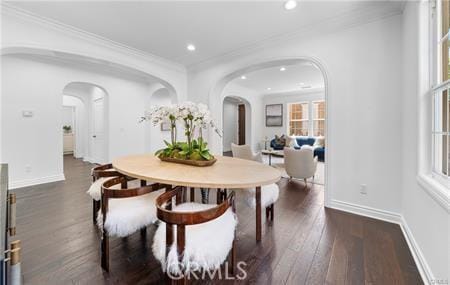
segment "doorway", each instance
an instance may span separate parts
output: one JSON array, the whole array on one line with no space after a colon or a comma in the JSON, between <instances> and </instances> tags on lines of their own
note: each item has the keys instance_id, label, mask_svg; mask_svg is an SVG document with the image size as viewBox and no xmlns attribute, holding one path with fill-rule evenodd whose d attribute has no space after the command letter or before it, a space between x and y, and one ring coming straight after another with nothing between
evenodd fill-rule
<instances>
[{"instance_id":1,"label":"doorway","mask_svg":"<svg viewBox=\"0 0 450 285\"><path fill-rule=\"evenodd\" d=\"M104 152L105 152L104 146L105 142L104 129L104 98L100 97L93 100L92 109L92 139L92 158L93 162L104 162L105 160Z\"/></svg>"},{"instance_id":2,"label":"doorway","mask_svg":"<svg viewBox=\"0 0 450 285\"><path fill-rule=\"evenodd\" d=\"M317 167L312 176L308 177L308 184L300 181L299 186L315 187L324 191L325 205L329 202L328 182L330 174L328 170L330 133L328 127L329 109L326 102L328 97L327 80L326 74L320 62L307 58L292 58L259 63L231 72L220 80L210 93L210 104L213 112L223 111L222 122L223 129L225 134L227 128L226 109L219 105L218 97L226 98L231 93L247 98L251 103L252 112L256 114L256 119L251 120L257 124L246 125L247 128L251 127L252 149L257 152L267 149L272 148L272 143L277 144L277 150L283 150L287 142L291 148L312 150L312 159L307 158L309 164L314 165L314 160L317 159ZM267 124L266 106L277 105L280 110L277 114L278 119ZM273 166L282 169L282 177L289 177L285 168L284 157L271 157ZM226 140L221 146L218 139L211 135L210 138L211 148L226 151L227 149ZM264 162L270 164L269 153L263 156ZM247 136L246 144L250 144ZM302 173L297 175L302 178ZM260 119L266 120L260 123Z\"/></svg>"},{"instance_id":3,"label":"doorway","mask_svg":"<svg viewBox=\"0 0 450 285\"><path fill-rule=\"evenodd\" d=\"M250 144L249 134L250 120L250 107L248 102L244 99L238 96L225 96L223 103L223 134L222 138L223 148L223 155L231 155L231 145L232 143L240 145Z\"/></svg>"},{"instance_id":4,"label":"doorway","mask_svg":"<svg viewBox=\"0 0 450 285\"><path fill-rule=\"evenodd\" d=\"M246 130L245 117L246 117L245 112L246 114L245 105L243 104L239 104L238 107L238 144L241 145L245 145L246 142L245 137Z\"/></svg>"},{"instance_id":5,"label":"doorway","mask_svg":"<svg viewBox=\"0 0 450 285\"><path fill-rule=\"evenodd\" d=\"M108 135L107 112L107 94L104 89L94 84L82 82L71 82L63 90L63 112L67 106L72 106L73 110L73 122L71 125L71 131L73 142L73 156L92 163L102 164L108 162ZM69 139L64 136L64 147L71 145Z\"/></svg>"}]
</instances>

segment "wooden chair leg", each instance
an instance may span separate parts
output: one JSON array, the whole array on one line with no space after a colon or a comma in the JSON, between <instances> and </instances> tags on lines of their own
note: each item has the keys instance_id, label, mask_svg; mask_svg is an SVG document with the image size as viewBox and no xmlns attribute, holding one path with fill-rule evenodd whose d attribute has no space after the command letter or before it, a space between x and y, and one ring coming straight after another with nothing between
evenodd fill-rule
<instances>
[{"instance_id":1,"label":"wooden chair leg","mask_svg":"<svg viewBox=\"0 0 450 285\"><path fill-rule=\"evenodd\" d=\"M176 205L177 205L181 204L182 200L182 192L180 193L181 192L177 192L176 197Z\"/></svg>"},{"instance_id":2,"label":"wooden chair leg","mask_svg":"<svg viewBox=\"0 0 450 285\"><path fill-rule=\"evenodd\" d=\"M219 187L217 190L217 204L220 204L221 202L221 190Z\"/></svg>"},{"instance_id":3,"label":"wooden chair leg","mask_svg":"<svg viewBox=\"0 0 450 285\"><path fill-rule=\"evenodd\" d=\"M109 272L109 237L105 229L103 229L103 234L101 242L101 265L103 269L107 272Z\"/></svg>"},{"instance_id":4,"label":"wooden chair leg","mask_svg":"<svg viewBox=\"0 0 450 285\"><path fill-rule=\"evenodd\" d=\"M234 238L232 245L232 248L230 254L230 264L228 266L229 274L232 276L236 275L235 274L236 256L236 242Z\"/></svg>"},{"instance_id":5,"label":"wooden chair leg","mask_svg":"<svg viewBox=\"0 0 450 285\"><path fill-rule=\"evenodd\" d=\"M221 198L222 202L227 198L227 189L223 189L222 192L222 200Z\"/></svg>"},{"instance_id":6,"label":"wooden chair leg","mask_svg":"<svg viewBox=\"0 0 450 285\"><path fill-rule=\"evenodd\" d=\"M209 202L209 195L210 189L208 188L204 189L206 188L201 188L202 203L204 204L208 204Z\"/></svg>"},{"instance_id":7,"label":"wooden chair leg","mask_svg":"<svg viewBox=\"0 0 450 285\"><path fill-rule=\"evenodd\" d=\"M190 200L191 202L195 202L195 188L191 187L190 190Z\"/></svg>"},{"instance_id":8,"label":"wooden chair leg","mask_svg":"<svg viewBox=\"0 0 450 285\"><path fill-rule=\"evenodd\" d=\"M97 220L98 211L100 210L100 201L93 200L93 223L96 224Z\"/></svg>"},{"instance_id":9,"label":"wooden chair leg","mask_svg":"<svg viewBox=\"0 0 450 285\"><path fill-rule=\"evenodd\" d=\"M188 188L187 187L183 187L182 196L182 201L183 203L187 202L187 192Z\"/></svg>"},{"instance_id":10,"label":"wooden chair leg","mask_svg":"<svg viewBox=\"0 0 450 285\"><path fill-rule=\"evenodd\" d=\"M140 230L141 237L145 238L147 233L147 228L145 227L141 229Z\"/></svg>"}]
</instances>

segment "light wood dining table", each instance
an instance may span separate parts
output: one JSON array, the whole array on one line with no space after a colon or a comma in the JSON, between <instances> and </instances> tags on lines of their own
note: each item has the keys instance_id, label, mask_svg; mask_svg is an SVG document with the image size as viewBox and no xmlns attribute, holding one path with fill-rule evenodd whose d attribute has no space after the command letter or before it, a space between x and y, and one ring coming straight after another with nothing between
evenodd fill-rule
<instances>
[{"instance_id":1,"label":"light wood dining table","mask_svg":"<svg viewBox=\"0 0 450 285\"><path fill-rule=\"evenodd\" d=\"M197 188L229 189L237 191L250 188L255 188L256 210L256 241L261 241L262 232L261 203L261 187L279 181L281 177L280 171L267 165L254 161L222 156L215 156L217 161L214 165L205 167L199 167L168 162L164 162L152 154L142 154L122 157L113 160L113 167L121 173L131 177L139 179L167 185Z\"/></svg>"}]
</instances>

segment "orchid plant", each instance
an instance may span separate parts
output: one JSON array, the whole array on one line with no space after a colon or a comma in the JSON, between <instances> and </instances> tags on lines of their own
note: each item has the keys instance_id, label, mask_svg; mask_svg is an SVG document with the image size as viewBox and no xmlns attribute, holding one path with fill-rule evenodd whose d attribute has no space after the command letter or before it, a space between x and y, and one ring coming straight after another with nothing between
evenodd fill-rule
<instances>
[{"instance_id":1,"label":"orchid plant","mask_svg":"<svg viewBox=\"0 0 450 285\"><path fill-rule=\"evenodd\" d=\"M169 121L171 128L171 143L165 141L166 148L158 150L155 154L160 157L168 157L181 159L202 160L210 160L214 159L207 147L207 143L203 138L203 130L210 127L221 137L221 133L212 119L208 107L204 104L197 104L190 102L186 102L182 104L162 106L153 106L140 121L150 121L155 125ZM184 127L184 132L187 142L179 142L177 139L177 122L182 120ZM195 134L199 135L196 140Z\"/></svg>"}]
</instances>

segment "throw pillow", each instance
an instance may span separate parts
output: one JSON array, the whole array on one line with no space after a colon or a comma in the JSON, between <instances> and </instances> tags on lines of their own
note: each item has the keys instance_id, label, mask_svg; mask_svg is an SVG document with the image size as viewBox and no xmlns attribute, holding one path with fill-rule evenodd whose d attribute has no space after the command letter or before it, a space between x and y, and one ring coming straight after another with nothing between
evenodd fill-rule
<instances>
[{"instance_id":1,"label":"throw pillow","mask_svg":"<svg viewBox=\"0 0 450 285\"><path fill-rule=\"evenodd\" d=\"M314 144L315 147L325 147L325 137L321 136L318 137L317 136Z\"/></svg>"},{"instance_id":2,"label":"throw pillow","mask_svg":"<svg viewBox=\"0 0 450 285\"><path fill-rule=\"evenodd\" d=\"M296 138L293 136L287 136L286 141L286 146L292 148L297 148L299 147L297 143Z\"/></svg>"},{"instance_id":3,"label":"throw pillow","mask_svg":"<svg viewBox=\"0 0 450 285\"><path fill-rule=\"evenodd\" d=\"M304 145L303 146L302 144L301 149L307 149L314 150L314 147L306 144Z\"/></svg>"},{"instance_id":4,"label":"throw pillow","mask_svg":"<svg viewBox=\"0 0 450 285\"><path fill-rule=\"evenodd\" d=\"M286 144L286 139L284 135L283 134L280 138L278 135L275 135L275 144L279 146L284 147Z\"/></svg>"}]
</instances>

